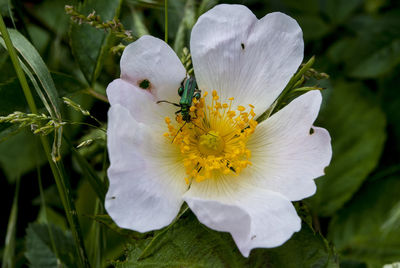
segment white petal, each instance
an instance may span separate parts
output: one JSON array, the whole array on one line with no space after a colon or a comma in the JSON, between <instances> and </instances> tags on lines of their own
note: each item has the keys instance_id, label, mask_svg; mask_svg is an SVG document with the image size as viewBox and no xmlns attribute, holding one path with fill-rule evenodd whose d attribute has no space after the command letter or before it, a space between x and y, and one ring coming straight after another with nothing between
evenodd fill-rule
<instances>
[{"instance_id":1,"label":"white petal","mask_svg":"<svg viewBox=\"0 0 400 268\"><path fill-rule=\"evenodd\" d=\"M143 36L126 47L121 58L120 66L121 68L121 78L129 82L133 85L139 87L142 81L147 80L150 82L150 86L148 90L159 100L163 100L176 101L178 97L177 91L181 82L186 75L186 71L175 52L163 41L157 38L150 36Z\"/></svg>"},{"instance_id":2,"label":"white petal","mask_svg":"<svg viewBox=\"0 0 400 268\"><path fill-rule=\"evenodd\" d=\"M164 122L164 118L167 116L172 117L177 109L175 106L164 103L157 104L154 96L149 92L141 89L122 79L116 79L107 86L107 95L111 106L119 104L128 110L130 114L137 122L144 123L151 126L159 131L164 132L167 130L166 124ZM175 95L178 95L175 90Z\"/></svg>"},{"instance_id":3,"label":"white petal","mask_svg":"<svg viewBox=\"0 0 400 268\"><path fill-rule=\"evenodd\" d=\"M319 91L311 91L295 99L288 105L268 119L259 125L247 144L252 154L251 160L253 165L245 171L250 173L254 184L269 190L275 191L282 194L292 201L299 200L314 194L316 189L313 179L324 175L324 168L329 165L331 159L332 153L329 134L325 129L312 126L318 114L321 102L321 95ZM314 134L309 134L312 127Z\"/></svg>"},{"instance_id":4,"label":"white petal","mask_svg":"<svg viewBox=\"0 0 400 268\"><path fill-rule=\"evenodd\" d=\"M232 97L240 101L241 105L253 104L256 108L256 114L260 114L268 108L284 88L302 61L304 46L301 29L295 20L282 13L269 13L259 21L247 7L240 5L227 5L223 4L215 7L201 16L192 31L190 45L195 73L200 89L205 90L215 90L219 91L221 99Z\"/></svg>"},{"instance_id":5,"label":"white petal","mask_svg":"<svg viewBox=\"0 0 400 268\"><path fill-rule=\"evenodd\" d=\"M253 187L241 182L244 178L240 177L220 178L216 180L206 180L199 183L194 183L188 192L184 195L184 199L195 214L200 222L213 229L219 231L230 232L242 255L248 257L252 248L267 248L279 246L289 239L293 233L299 231L301 227L301 221L290 201L278 193L259 188Z\"/></svg>"},{"instance_id":6,"label":"white petal","mask_svg":"<svg viewBox=\"0 0 400 268\"><path fill-rule=\"evenodd\" d=\"M181 206L183 193L188 189L184 180L185 172L180 162L180 152L158 133L154 133L151 128L144 124L136 121L130 116L129 111L117 103L109 109L108 144L109 155L111 164L108 173L110 184L106 197L105 206L109 214L120 227L143 232L161 228L169 224L177 214Z\"/></svg>"}]
</instances>

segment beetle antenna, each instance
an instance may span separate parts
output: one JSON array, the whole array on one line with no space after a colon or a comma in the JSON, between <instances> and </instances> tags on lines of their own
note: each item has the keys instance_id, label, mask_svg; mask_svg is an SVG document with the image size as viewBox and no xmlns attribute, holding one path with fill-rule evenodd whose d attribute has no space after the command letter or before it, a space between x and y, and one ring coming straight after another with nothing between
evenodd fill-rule
<instances>
[{"instance_id":1,"label":"beetle antenna","mask_svg":"<svg viewBox=\"0 0 400 268\"><path fill-rule=\"evenodd\" d=\"M186 120L185 122L180 128L177 132L177 133L174 137L171 143L173 143L175 139L179 133L180 132L181 132L183 128L187 123ZM210 135L216 137L218 137L212 134L207 132L207 131L193 123L194 122L191 122L194 126L200 129L206 133L206 135Z\"/></svg>"},{"instance_id":2,"label":"beetle antenna","mask_svg":"<svg viewBox=\"0 0 400 268\"><path fill-rule=\"evenodd\" d=\"M202 128L198 126L192 122L191 122L194 126L200 129L206 133L206 135L210 135L216 137L218 137L208 132Z\"/></svg>"},{"instance_id":3,"label":"beetle antenna","mask_svg":"<svg viewBox=\"0 0 400 268\"><path fill-rule=\"evenodd\" d=\"M175 103L165 100L161 100L156 102L157 104L162 103L166 103L179 107L181 107L179 104Z\"/></svg>"}]
</instances>

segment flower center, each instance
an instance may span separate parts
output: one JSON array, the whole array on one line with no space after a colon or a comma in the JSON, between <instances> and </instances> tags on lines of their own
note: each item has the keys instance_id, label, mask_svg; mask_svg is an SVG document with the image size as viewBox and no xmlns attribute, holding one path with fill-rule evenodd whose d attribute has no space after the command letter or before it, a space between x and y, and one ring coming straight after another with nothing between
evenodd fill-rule
<instances>
[{"instance_id":1,"label":"flower center","mask_svg":"<svg viewBox=\"0 0 400 268\"><path fill-rule=\"evenodd\" d=\"M218 155L222 153L224 149L225 145L225 143L223 139L219 134L219 133L213 130L210 131L200 136L198 142L198 148L200 152L201 153L205 155Z\"/></svg>"},{"instance_id":2,"label":"flower center","mask_svg":"<svg viewBox=\"0 0 400 268\"><path fill-rule=\"evenodd\" d=\"M183 157L183 161L188 177L185 179L188 184L193 179L199 182L205 179L216 178L223 175L232 174L238 175L245 168L252 163L250 162L251 152L246 146L249 137L255 130L257 123L254 119L255 115L253 105L249 104L250 111L246 112L245 106L237 106L237 109L232 109L234 98L229 98L229 103L223 103L219 102L219 97L216 91L213 90L211 106L206 106L207 91L200 100L193 99L193 106L190 107L190 115L191 121L187 122L182 119L182 115L176 116L176 123L172 123L170 118L166 117L165 121L168 127L168 132L163 134L174 144L179 147Z\"/></svg>"}]
</instances>

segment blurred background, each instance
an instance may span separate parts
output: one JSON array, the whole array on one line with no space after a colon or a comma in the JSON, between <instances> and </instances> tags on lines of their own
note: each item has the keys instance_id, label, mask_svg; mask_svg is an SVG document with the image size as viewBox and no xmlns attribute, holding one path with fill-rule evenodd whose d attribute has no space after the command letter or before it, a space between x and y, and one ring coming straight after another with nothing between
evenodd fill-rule
<instances>
[{"instance_id":1,"label":"blurred background","mask_svg":"<svg viewBox=\"0 0 400 268\"><path fill-rule=\"evenodd\" d=\"M152 0L97 1L31 0L0 0L0 11L8 28L15 29L27 40L20 42L19 52L30 71L29 84L40 112L46 113L45 106L34 88L47 88L42 83L45 78L54 81L58 105L57 111L63 120L71 123L63 126L63 137L60 154L62 158L61 175L67 183L68 197L76 208L80 232L87 257L93 267L119 266L136 267L143 265L177 267L165 260L182 259L183 267L227 267L371 267L378 267L400 261L400 2L385 0L338 0L198 1L168 0L168 43L181 57L183 47L189 47L190 31L198 16L219 3L234 3L246 5L260 18L269 12L278 11L288 14L297 20L303 30L305 45L305 62L315 55L314 69L329 74L330 78L310 82L323 88L323 104L316 125L327 128L332 136L333 158L324 177L317 179L317 194L309 199L296 203L296 207L304 222L302 230L283 246L272 250L255 250L249 260L241 257L229 236L213 232L198 224L190 212L185 215L178 226L162 235L164 240L173 242L157 247L158 253L140 262L140 252L158 232L142 235L117 228L106 215L102 206L101 194L107 182L105 171L108 165L105 136L108 106L104 91L108 83L119 76L120 48L130 41L103 29L98 29L65 13L65 5L71 5L85 17L95 10L101 21L108 21L117 16L126 30L131 30L133 40L146 33L164 39L164 1ZM0 250L3 267L79 267L75 232L69 226L63 204L39 137L33 134L30 127L20 128L8 123L0 123L0 198L3 214L0 223L0 241L5 241ZM30 112L7 50L0 45L0 117L17 111ZM90 116L63 103L61 97L66 97L90 112ZM51 78L45 77L40 57L50 72ZM54 137L52 133L47 136L50 147ZM197 230L192 241L189 230ZM191 252L186 252L187 245L192 245ZM229 242L220 242L221 237ZM200 250L191 244L198 244Z\"/></svg>"}]
</instances>

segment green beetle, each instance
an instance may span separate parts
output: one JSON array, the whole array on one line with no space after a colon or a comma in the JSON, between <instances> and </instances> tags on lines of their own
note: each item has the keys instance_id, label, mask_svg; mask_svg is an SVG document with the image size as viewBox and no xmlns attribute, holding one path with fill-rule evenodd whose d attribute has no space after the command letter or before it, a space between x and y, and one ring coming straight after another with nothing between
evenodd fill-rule
<instances>
[{"instance_id":1,"label":"green beetle","mask_svg":"<svg viewBox=\"0 0 400 268\"><path fill-rule=\"evenodd\" d=\"M191 122L190 109L191 105L192 107L192 102L193 98L200 99L201 95L201 91L198 88L196 80L194 76L191 76L184 78L178 90L178 94L181 98L179 104L170 102L165 100L161 100L156 102L159 103L163 103L163 102L171 104L181 108L176 113L176 114L181 113L183 121L187 123Z\"/></svg>"},{"instance_id":2,"label":"green beetle","mask_svg":"<svg viewBox=\"0 0 400 268\"><path fill-rule=\"evenodd\" d=\"M182 118L187 123L191 121L191 117L189 113L190 111L190 107L192 106L192 102L193 98L200 99L201 95L201 91L198 88L196 80L194 76L189 76L191 77L186 78L182 81L181 86L178 90L178 93L181 98L179 103L181 110L177 111L177 113L181 112Z\"/></svg>"}]
</instances>

